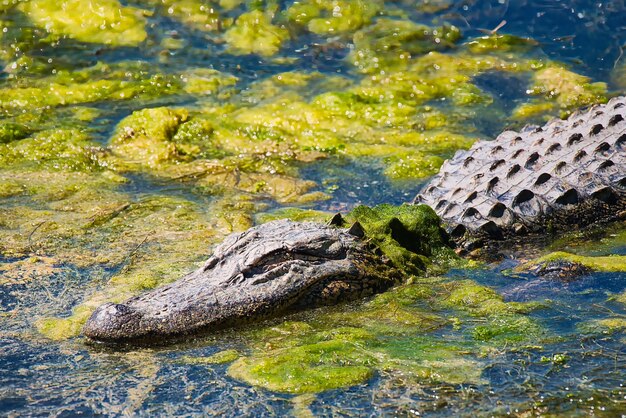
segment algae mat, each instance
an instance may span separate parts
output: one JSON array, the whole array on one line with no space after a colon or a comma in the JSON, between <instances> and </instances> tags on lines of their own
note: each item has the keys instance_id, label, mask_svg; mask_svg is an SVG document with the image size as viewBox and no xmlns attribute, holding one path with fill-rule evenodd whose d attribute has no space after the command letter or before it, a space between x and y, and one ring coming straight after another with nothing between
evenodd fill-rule
<instances>
[{"instance_id":1,"label":"algae mat","mask_svg":"<svg viewBox=\"0 0 626 418\"><path fill-rule=\"evenodd\" d=\"M3 415L82 414L138 415L411 414L613 415L624 410L625 279L622 265L626 242L622 226L563 238L542 261L566 257L602 270L569 282L539 279L509 270L510 265L476 267L447 259L453 270L431 269L429 277L407 276L407 284L370 300L301 314L168 347L110 349L86 344L78 332L97 304L118 301L173 280L196 267L225 235L271 219L324 220L337 211L347 212L360 204L399 204L411 199L425 179L456 151L504 129L568 114L577 107L603 102L626 89L622 3L571 0L550 5L538 1L516 2L389 1L375 0L344 1L110 0L29 0L0 3L0 385L0 411Z\"/></svg>"}]
</instances>

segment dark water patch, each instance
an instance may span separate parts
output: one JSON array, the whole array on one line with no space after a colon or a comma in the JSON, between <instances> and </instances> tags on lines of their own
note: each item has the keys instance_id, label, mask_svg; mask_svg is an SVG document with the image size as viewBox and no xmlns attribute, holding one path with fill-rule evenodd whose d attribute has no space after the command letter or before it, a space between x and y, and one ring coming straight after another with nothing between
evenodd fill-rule
<instances>
[{"instance_id":1,"label":"dark water patch","mask_svg":"<svg viewBox=\"0 0 626 418\"><path fill-rule=\"evenodd\" d=\"M448 14L469 37L483 33L477 29L494 29L505 19L506 25L499 31L524 37L529 36L540 43L540 47L548 57L560 61L565 61L572 65L575 70L596 78L606 78L621 55L620 51L626 41L626 29L623 18L626 13L626 7L623 1L613 0L602 2L595 2L584 0L556 1L542 0L506 1L484 1L470 0L456 4Z\"/></svg>"}]
</instances>

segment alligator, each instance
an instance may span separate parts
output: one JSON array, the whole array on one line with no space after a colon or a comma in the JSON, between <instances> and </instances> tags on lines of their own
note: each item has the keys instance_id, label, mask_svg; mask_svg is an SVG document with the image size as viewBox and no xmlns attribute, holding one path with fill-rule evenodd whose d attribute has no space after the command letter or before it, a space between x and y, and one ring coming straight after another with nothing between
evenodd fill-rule
<instances>
[{"instance_id":1,"label":"alligator","mask_svg":"<svg viewBox=\"0 0 626 418\"><path fill-rule=\"evenodd\" d=\"M519 132L505 131L493 141L480 140L468 150L457 152L425 186L412 203L434 211L432 217L425 217L436 237L434 245L455 245L466 250L496 242L505 242L524 236L533 236L626 218L626 97L617 97L604 104L573 113L567 120L554 119L543 126L527 126ZM135 340L152 341L197 334L273 316L289 311L348 301L381 292L402 281L405 274L402 263L393 262L393 256L381 250L381 245L368 237L368 233L358 221L345 229L342 215L337 215L327 224L283 220L273 221L227 237L202 267L175 282L132 298L121 304L105 303L95 310L84 326L83 334L93 340L112 342ZM431 255L422 243L429 238L414 233L397 218L392 218L385 226L391 240L418 256Z\"/></svg>"}]
</instances>

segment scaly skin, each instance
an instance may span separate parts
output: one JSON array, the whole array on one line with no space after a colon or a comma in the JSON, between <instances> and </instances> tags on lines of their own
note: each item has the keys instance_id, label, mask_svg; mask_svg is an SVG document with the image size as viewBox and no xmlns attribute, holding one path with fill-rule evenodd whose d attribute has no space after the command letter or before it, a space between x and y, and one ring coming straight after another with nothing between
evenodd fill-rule
<instances>
[{"instance_id":1,"label":"scaly skin","mask_svg":"<svg viewBox=\"0 0 626 418\"><path fill-rule=\"evenodd\" d=\"M145 339L151 341L164 337L187 335L239 324L291 310L336 303L383 291L401 280L402 273L364 239L361 228L342 229L315 223L302 223L283 220L265 224L227 238L203 267L173 283L118 304L107 303L97 308L84 327L83 334L95 340L112 341ZM461 242L469 237L485 237L489 240L511 238L523 234L543 232L548 229L567 229L622 217L626 210L626 98L622 97L573 115L568 120L553 120L541 128L529 126L520 132L503 132L495 141L479 141L470 150L457 153L415 199L434 208L446 224L453 238Z\"/></svg>"},{"instance_id":2,"label":"scaly skin","mask_svg":"<svg viewBox=\"0 0 626 418\"><path fill-rule=\"evenodd\" d=\"M609 222L624 216L626 208L626 97L611 99L606 105L596 105L583 113L577 111L566 120L554 119L542 127L528 126L520 132L505 131L493 141L478 141L469 151L461 151L443 165L439 173L423 189L413 202L431 205L442 219L453 239L461 242L469 238L483 237L487 240L501 240L531 233L538 233L582 227L598 222Z\"/></svg>"}]
</instances>

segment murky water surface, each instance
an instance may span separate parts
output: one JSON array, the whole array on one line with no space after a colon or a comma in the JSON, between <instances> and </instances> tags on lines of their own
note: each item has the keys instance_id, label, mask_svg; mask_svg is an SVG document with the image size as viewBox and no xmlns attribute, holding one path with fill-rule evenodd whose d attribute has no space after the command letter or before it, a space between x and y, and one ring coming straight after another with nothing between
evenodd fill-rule
<instances>
[{"instance_id":1,"label":"murky water surface","mask_svg":"<svg viewBox=\"0 0 626 418\"><path fill-rule=\"evenodd\" d=\"M626 416L626 272L601 272L563 280L514 271L515 263L451 270L444 278L419 280L371 301L302 313L185 342L155 347L100 347L79 336L80 326L98 303L125 298L174 279L194 268L225 235L277 217L318 220L361 204L408 202L445 159L477 138L492 137L502 130L566 114L579 106L600 102L626 89L626 7L623 1L332 1L132 1L33 0L0 3L0 251L0 416L146 415L299 415L532 416ZM625 225L560 239L550 248L591 256L626 255ZM63 14L65 9L82 18L82 25Z\"/></svg>"}]
</instances>

